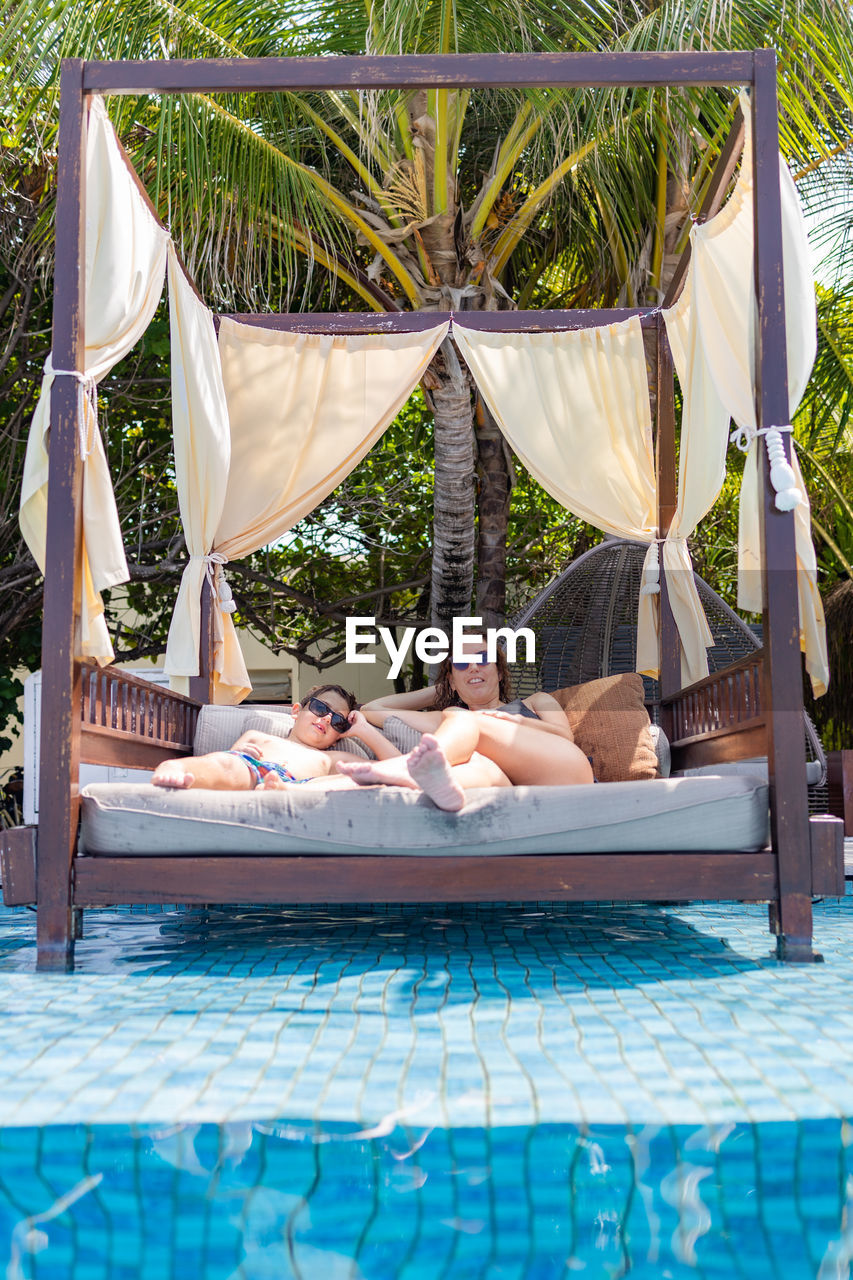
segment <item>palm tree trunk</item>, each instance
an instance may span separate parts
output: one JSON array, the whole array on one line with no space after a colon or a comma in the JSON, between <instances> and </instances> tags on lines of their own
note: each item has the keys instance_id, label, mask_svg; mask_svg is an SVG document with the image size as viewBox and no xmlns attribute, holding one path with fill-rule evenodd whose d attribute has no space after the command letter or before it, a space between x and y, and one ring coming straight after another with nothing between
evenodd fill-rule
<instances>
[{"instance_id":1,"label":"palm tree trunk","mask_svg":"<svg viewBox=\"0 0 853 1280\"><path fill-rule=\"evenodd\" d=\"M513 479L507 445L493 416L482 398L478 397L475 415L478 490L477 501L477 580L475 614L482 618L484 627L501 627L505 621L506 597L506 561L508 520Z\"/></svg>"},{"instance_id":2,"label":"palm tree trunk","mask_svg":"<svg viewBox=\"0 0 853 1280\"><path fill-rule=\"evenodd\" d=\"M433 362L430 370L435 376L429 393L435 426L435 460L431 624L450 632L453 617L469 615L472 600L474 563L474 447L471 390L468 378L457 357L452 340L447 338Z\"/></svg>"}]
</instances>

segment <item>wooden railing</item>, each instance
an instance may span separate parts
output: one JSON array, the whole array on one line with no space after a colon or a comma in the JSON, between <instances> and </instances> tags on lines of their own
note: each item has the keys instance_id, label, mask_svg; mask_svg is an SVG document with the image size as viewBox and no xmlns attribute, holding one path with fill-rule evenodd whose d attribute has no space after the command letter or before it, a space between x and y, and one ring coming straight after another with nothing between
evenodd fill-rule
<instances>
[{"instance_id":1,"label":"wooden railing","mask_svg":"<svg viewBox=\"0 0 853 1280\"><path fill-rule=\"evenodd\" d=\"M681 768L747 758L766 754L766 731L762 695L764 654L760 649L725 668L699 681L670 698L663 699L662 704L669 711L669 730L675 763Z\"/></svg>"},{"instance_id":2,"label":"wooden railing","mask_svg":"<svg viewBox=\"0 0 853 1280\"><path fill-rule=\"evenodd\" d=\"M196 723L200 707L198 703L123 670L83 663L81 673L81 762L143 768L149 768L161 760L191 753Z\"/></svg>"}]
</instances>

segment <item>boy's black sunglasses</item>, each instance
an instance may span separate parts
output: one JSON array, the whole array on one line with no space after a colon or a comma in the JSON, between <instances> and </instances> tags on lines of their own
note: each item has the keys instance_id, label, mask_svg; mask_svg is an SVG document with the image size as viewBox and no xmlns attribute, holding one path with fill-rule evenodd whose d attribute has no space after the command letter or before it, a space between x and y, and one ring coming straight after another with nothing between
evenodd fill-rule
<instances>
[{"instance_id":1,"label":"boy's black sunglasses","mask_svg":"<svg viewBox=\"0 0 853 1280\"><path fill-rule=\"evenodd\" d=\"M351 727L349 720L345 715L335 711L319 698L310 696L306 704L312 713L322 718L330 714L331 719L331 727L336 731L342 734L348 731Z\"/></svg>"}]
</instances>

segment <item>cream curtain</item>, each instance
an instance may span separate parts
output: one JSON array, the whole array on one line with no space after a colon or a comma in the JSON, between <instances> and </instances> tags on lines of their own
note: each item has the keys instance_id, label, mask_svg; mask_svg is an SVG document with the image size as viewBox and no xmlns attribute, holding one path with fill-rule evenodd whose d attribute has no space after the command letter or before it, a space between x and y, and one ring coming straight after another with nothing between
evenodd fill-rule
<instances>
[{"instance_id":1,"label":"cream curtain","mask_svg":"<svg viewBox=\"0 0 853 1280\"><path fill-rule=\"evenodd\" d=\"M656 493L648 385L640 320L634 318L607 326L555 333L494 333L467 328L454 318L453 337L512 449L547 492L573 513L613 535L648 541L656 536Z\"/></svg>"},{"instance_id":2,"label":"cream curtain","mask_svg":"<svg viewBox=\"0 0 853 1280\"><path fill-rule=\"evenodd\" d=\"M471 329L454 320L454 337L472 371L477 384L513 450L546 491L570 511L611 534L649 543L638 621L638 671L658 674L657 612L653 603L656 574L657 501L647 373L640 320L635 317L612 325L559 333L513 334L486 333ZM713 643L693 584L692 569L683 538L672 538L664 565L682 645L686 681L707 672L705 645Z\"/></svg>"},{"instance_id":3,"label":"cream curtain","mask_svg":"<svg viewBox=\"0 0 853 1280\"><path fill-rule=\"evenodd\" d=\"M232 607L221 571L221 559L212 555L215 534L224 506L231 452L229 421L213 317L187 280L172 247L168 260L172 370L172 407L174 450L179 505L189 558L183 574L169 632L164 668L174 690L186 694L189 690L189 677L199 673L201 591L205 577L210 580L215 604L213 616L215 644L214 681L215 701L239 701L251 688L230 614Z\"/></svg>"},{"instance_id":4,"label":"cream curtain","mask_svg":"<svg viewBox=\"0 0 853 1280\"><path fill-rule=\"evenodd\" d=\"M686 685L708 675L707 648L713 645L713 639L698 598L686 540L713 505L722 487L725 474L728 420L719 400L707 363L702 359L692 299L692 276L688 273L684 288L675 306L663 313L674 363L684 392L681 427L676 511L661 549L661 557L667 576L668 595L682 644L682 684ZM680 620L685 611L699 624L691 628L683 626Z\"/></svg>"},{"instance_id":5,"label":"cream curtain","mask_svg":"<svg viewBox=\"0 0 853 1280\"><path fill-rule=\"evenodd\" d=\"M288 333L221 320L217 353L211 353L209 335L212 330L184 291L181 306L194 313L196 328L204 330L204 341L181 340L178 358L189 394L193 441L187 456L198 453L208 478L199 494L211 494L204 509L196 501L192 553L170 633L171 654L168 669L174 676L194 674L198 669L198 598L204 573L211 572L219 589L215 673L217 702L237 702L248 692L249 682L230 619L227 588L222 587L222 564L276 541L329 494L371 449L417 384L448 330L447 322L420 333L340 337ZM230 431L227 443L219 426L207 421L212 406L200 407L198 393L204 379L220 378Z\"/></svg>"},{"instance_id":6,"label":"cream curtain","mask_svg":"<svg viewBox=\"0 0 853 1280\"><path fill-rule=\"evenodd\" d=\"M681 511L681 495L675 525L681 534L695 515L697 521L712 504L720 487L729 418L733 418L749 443L741 493L739 527L739 605L746 610L762 611L759 522L759 439L755 433L755 334L756 312L753 267L753 185L749 99L742 99L746 129L744 152L737 187L724 207L712 220L691 229L692 252L686 287L676 306L665 317L685 400L680 466L689 470L693 479L679 490L691 494L690 510ZM805 390L816 353L816 308L807 237L796 188L781 157L780 167L790 415L794 414ZM795 512L795 535L802 646L815 693L824 693L829 676L822 606L817 586L815 553L811 539L808 499L791 442L794 483L800 500Z\"/></svg>"},{"instance_id":7,"label":"cream curtain","mask_svg":"<svg viewBox=\"0 0 853 1280\"><path fill-rule=\"evenodd\" d=\"M114 653L104 620L100 591L127 580L128 572L113 491L96 415L97 384L131 348L149 325L162 293L168 236L152 216L127 169L101 99L96 97L90 104L85 163L86 220L85 231L85 379L78 379L80 447L83 458L83 601L78 652L106 664ZM22 533L39 567L45 571L50 423L50 392L55 372L51 356L46 363L42 389L29 434L19 516Z\"/></svg>"},{"instance_id":8,"label":"cream curtain","mask_svg":"<svg viewBox=\"0 0 853 1280\"><path fill-rule=\"evenodd\" d=\"M418 383L450 327L445 323L419 333L345 336L299 334L254 327L223 319L220 326L219 346L232 433L232 455L224 511L216 534L215 549L230 559L245 555L279 538L319 504L341 482L374 445Z\"/></svg>"}]
</instances>

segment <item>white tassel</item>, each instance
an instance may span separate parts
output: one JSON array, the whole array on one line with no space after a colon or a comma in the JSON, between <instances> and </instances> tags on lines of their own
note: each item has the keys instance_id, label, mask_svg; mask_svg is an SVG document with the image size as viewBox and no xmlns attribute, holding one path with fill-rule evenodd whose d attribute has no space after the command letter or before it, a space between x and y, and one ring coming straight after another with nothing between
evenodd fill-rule
<instances>
[{"instance_id":1,"label":"white tassel","mask_svg":"<svg viewBox=\"0 0 853 1280\"><path fill-rule=\"evenodd\" d=\"M215 594L220 612L230 614L234 613L237 607L230 586L226 580L223 566L227 563L227 557L218 552L212 552L206 555L199 554L191 555L189 559L199 559L204 561L206 575Z\"/></svg>"},{"instance_id":2,"label":"white tassel","mask_svg":"<svg viewBox=\"0 0 853 1280\"><path fill-rule=\"evenodd\" d=\"M791 425L781 427L773 426L760 430L764 437L770 464L770 480L776 493L775 504L777 509L783 511L794 510L803 500L797 484L795 473L785 457L781 431L792 431Z\"/></svg>"},{"instance_id":3,"label":"white tassel","mask_svg":"<svg viewBox=\"0 0 853 1280\"><path fill-rule=\"evenodd\" d=\"M215 572L215 579L219 606L221 611L225 613L231 614L235 612L237 607L233 599L233 595L230 586L227 581L223 570L219 566Z\"/></svg>"},{"instance_id":4,"label":"white tassel","mask_svg":"<svg viewBox=\"0 0 853 1280\"><path fill-rule=\"evenodd\" d=\"M795 473L785 457L782 432L792 432L793 428L789 425L773 426L756 430L749 426L737 426L730 434L730 442L734 443L741 451L746 452L756 435L764 436L770 465L770 480L775 492L775 507L782 512L792 510L801 504L803 497L797 485Z\"/></svg>"}]
</instances>

